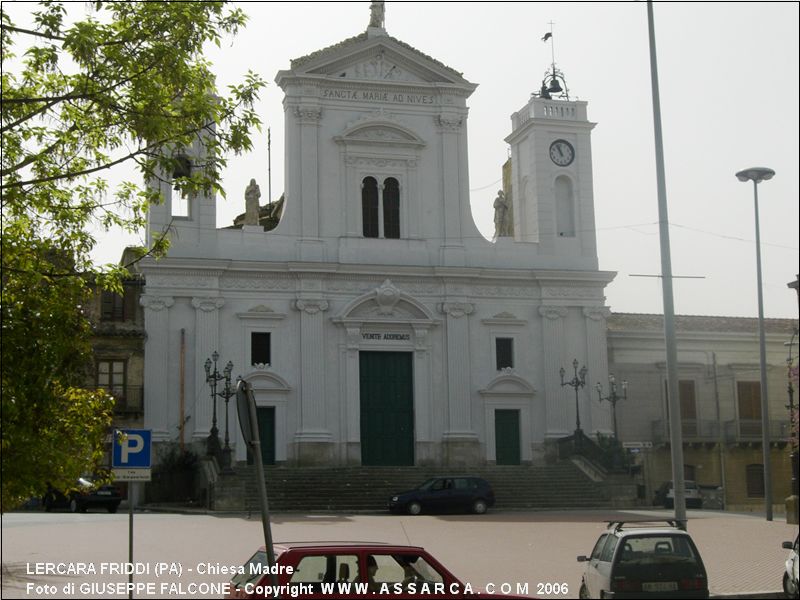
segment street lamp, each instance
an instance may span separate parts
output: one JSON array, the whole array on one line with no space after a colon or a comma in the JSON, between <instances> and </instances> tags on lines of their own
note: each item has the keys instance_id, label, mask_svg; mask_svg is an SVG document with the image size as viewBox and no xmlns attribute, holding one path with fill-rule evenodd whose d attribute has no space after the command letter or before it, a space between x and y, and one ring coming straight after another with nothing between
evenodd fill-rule
<instances>
[{"instance_id":1,"label":"street lamp","mask_svg":"<svg viewBox=\"0 0 800 600\"><path fill-rule=\"evenodd\" d=\"M225 384L221 392L219 392L219 396L223 398L225 402L225 429L224 446L222 450L222 467L224 472L228 473L232 472L231 448L229 444L229 402L231 397L235 396L236 391L231 385L231 377L233 366L232 361L228 361L223 371Z\"/></svg>"},{"instance_id":2,"label":"street lamp","mask_svg":"<svg viewBox=\"0 0 800 600\"><path fill-rule=\"evenodd\" d=\"M616 443L618 440L618 435L616 413L616 404L618 400L626 400L628 384L627 380L623 380L621 384L622 396L617 395L617 386L615 377L613 374L609 374L608 378L610 387L610 394L606 397L602 397L602 384L599 382L596 383L595 388L598 394L598 401L601 402L605 400L610 402L612 407L614 438Z\"/></svg>"},{"instance_id":3,"label":"street lamp","mask_svg":"<svg viewBox=\"0 0 800 600\"><path fill-rule=\"evenodd\" d=\"M560 368L561 386L570 386L574 388L575 392L576 416L576 443L578 442L577 438L582 433L581 429L579 411L579 389L585 386L585 378L588 371L585 365L581 368L580 372L578 372L578 359L573 360L574 377L569 381L564 381L565 371L563 367Z\"/></svg>"},{"instance_id":4,"label":"street lamp","mask_svg":"<svg viewBox=\"0 0 800 600\"><path fill-rule=\"evenodd\" d=\"M760 354L760 382L762 433L766 520L773 521L770 457L769 422L768 400L766 372L766 358L763 307L762 278L760 242L760 233L758 199L758 184L771 178L776 174L772 169L761 167L753 167L736 173L737 179L742 182L752 181L754 193L757 275L758 309L759 344Z\"/></svg>"},{"instance_id":5,"label":"street lamp","mask_svg":"<svg viewBox=\"0 0 800 600\"><path fill-rule=\"evenodd\" d=\"M207 456L216 456L219 460L221 449L218 434L217 421L216 398L218 396L217 389L217 383L225 378L223 374L220 374L217 368L217 362L219 358L218 352L214 351L210 359L207 359L204 364L206 376L206 381L209 385L211 389L212 411L212 426L207 441ZM213 359L213 373L211 369L212 363Z\"/></svg>"},{"instance_id":6,"label":"street lamp","mask_svg":"<svg viewBox=\"0 0 800 600\"><path fill-rule=\"evenodd\" d=\"M794 392L792 377L792 373L794 360L792 356L792 348L798 335L798 329L794 329L790 342L784 344L789 346L789 354L787 360L788 384L787 388L789 403L786 407L789 411L790 421L791 468L792 472L791 477L791 495L797 497L798 495L798 478L797 474L798 460L798 433L795 429L795 415Z\"/></svg>"}]
</instances>

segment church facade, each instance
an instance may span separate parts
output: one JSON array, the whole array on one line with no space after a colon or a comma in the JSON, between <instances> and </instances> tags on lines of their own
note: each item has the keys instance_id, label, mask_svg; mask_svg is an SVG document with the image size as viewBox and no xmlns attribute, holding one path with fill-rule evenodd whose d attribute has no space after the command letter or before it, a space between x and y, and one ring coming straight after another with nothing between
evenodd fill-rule
<instances>
[{"instance_id":1,"label":"church facade","mask_svg":"<svg viewBox=\"0 0 800 600\"><path fill-rule=\"evenodd\" d=\"M451 68L388 35L381 20L374 19L365 33L296 60L275 78L285 95L285 200L280 224L269 232L249 219L241 229L219 227L214 197L175 198L168 182L161 185L165 202L150 209L148 241L169 227L169 257L141 264L146 284L141 302L145 313L145 424L158 442L184 438L203 445L215 421L223 436L227 428L236 461L247 459L234 408L211 398L204 365L214 352L254 388L267 461L300 465L461 465L538 463L544 461L555 440L573 434L577 419L586 433L611 433L609 406L593 399L591 383L608 377L605 288L615 274L597 269L590 134L586 102L531 97L511 118L510 144L512 161L505 231L489 242L477 230L470 209L467 136L467 100L477 86ZM573 359L589 370L586 389L563 385L562 366L571 379Z\"/></svg>"}]
</instances>

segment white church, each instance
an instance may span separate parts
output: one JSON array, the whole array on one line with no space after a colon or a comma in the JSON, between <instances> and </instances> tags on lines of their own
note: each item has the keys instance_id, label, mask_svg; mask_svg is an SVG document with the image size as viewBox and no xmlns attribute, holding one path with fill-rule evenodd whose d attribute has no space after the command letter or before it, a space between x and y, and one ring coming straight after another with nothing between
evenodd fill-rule
<instances>
[{"instance_id":1,"label":"white church","mask_svg":"<svg viewBox=\"0 0 800 600\"><path fill-rule=\"evenodd\" d=\"M507 193L514 225L491 241L479 234L470 207L467 136L468 99L477 86L458 72L387 34L379 3L373 3L372 21L365 33L295 60L275 77L285 96L285 200L279 225L267 231L250 218L240 230L216 222L216 198L202 195L181 200L166 182L160 189L166 201L149 212L148 243L171 223L169 257L142 264L146 286L141 302L145 312L145 423L156 441L176 440L177 431L202 448L215 420L222 438L227 424L235 462L247 459L233 403L212 402L204 364L214 351L254 388L266 461L286 465L476 465L541 463L556 440L572 434L578 425L588 434L612 432L609 404L597 402L589 380L585 389L561 384L573 378L573 359L588 369L592 383L608 377L605 289L615 274L598 270L592 176L591 130L586 102L534 95L513 115L506 140L511 150L511 180Z\"/></svg>"}]
</instances>

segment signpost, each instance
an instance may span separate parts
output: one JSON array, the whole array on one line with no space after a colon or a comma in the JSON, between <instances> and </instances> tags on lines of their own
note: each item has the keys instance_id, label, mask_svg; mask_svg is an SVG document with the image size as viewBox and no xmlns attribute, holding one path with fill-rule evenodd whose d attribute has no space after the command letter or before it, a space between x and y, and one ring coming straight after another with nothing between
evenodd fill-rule
<instances>
[{"instance_id":1,"label":"signpost","mask_svg":"<svg viewBox=\"0 0 800 600\"><path fill-rule=\"evenodd\" d=\"M237 412L242 433L245 443L252 453L256 468L256 475L260 500L267 561L267 567L269 568L271 584L277 589L278 585L277 574L274 568L275 562L271 531L268 502L258 426L256 405L252 390L247 382L239 378L236 388Z\"/></svg>"},{"instance_id":2,"label":"signpost","mask_svg":"<svg viewBox=\"0 0 800 600\"><path fill-rule=\"evenodd\" d=\"M133 565L133 501L140 490L136 482L151 481L151 452L152 434L151 430L125 429L115 429L113 433L112 454L112 473L116 481L125 481L130 483L128 490L129 528L129 563ZM133 586L129 585L129 598L133 598ZM133 584L133 568L129 576L129 584ZM137 494L132 494L135 489Z\"/></svg>"}]
</instances>

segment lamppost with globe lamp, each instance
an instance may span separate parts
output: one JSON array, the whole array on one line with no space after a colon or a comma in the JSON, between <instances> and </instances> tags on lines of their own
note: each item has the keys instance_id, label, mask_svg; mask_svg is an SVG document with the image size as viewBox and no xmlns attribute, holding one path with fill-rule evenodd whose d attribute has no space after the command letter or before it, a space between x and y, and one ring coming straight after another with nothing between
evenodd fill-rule
<instances>
[{"instance_id":1,"label":"lamppost with globe lamp","mask_svg":"<svg viewBox=\"0 0 800 600\"><path fill-rule=\"evenodd\" d=\"M618 443L618 435L616 413L616 403L620 400L626 400L628 384L627 380L623 380L621 383L622 394L620 397L617 393L617 385L615 377L613 374L609 374L608 378L610 387L610 391L607 397L602 397L602 384L599 382L596 383L595 388L598 394L598 401L602 403L603 400L610 402L612 409L614 440Z\"/></svg>"},{"instance_id":2,"label":"lamppost with globe lamp","mask_svg":"<svg viewBox=\"0 0 800 600\"><path fill-rule=\"evenodd\" d=\"M573 360L574 377L568 381L564 380L566 372L562 366L559 371L561 379L561 386L569 386L574 388L575 392L576 418L575 443L578 445L582 434L579 411L579 389L585 386L585 380L588 370L585 365L578 372L578 359Z\"/></svg>"},{"instance_id":3,"label":"lamppost with globe lamp","mask_svg":"<svg viewBox=\"0 0 800 600\"><path fill-rule=\"evenodd\" d=\"M231 391L230 380L233 365L230 360L221 374L218 370L217 365L219 355L217 351L213 351L211 358L205 360L204 367L206 374L206 381L209 385L211 389L212 411L212 426L207 441L207 455L216 457L220 460L222 451L220 446L219 433L217 425L217 420L216 397L219 396L225 398L225 393L231 392L226 399L226 446L228 441L227 414L227 402L230 396L234 395L236 391ZM217 383L225 379L224 393L217 392Z\"/></svg>"},{"instance_id":4,"label":"lamppost with globe lamp","mask_svg":"<svg viewBox=\"0 0 800 600\"><path fill-rule=\"evenodd\" d=\"M773 521L773 515L770 454L768 396L767 391L765 339L762 282L758 196L758 184L772 178L775 174L774 170L763 167L753 167L736 173L737 179L742 182L752 181L754 193L756 253L757 269L758 318L760 362L760 392L762 431L762 437L766 520Z\"/></svg>"}]
</instances>

